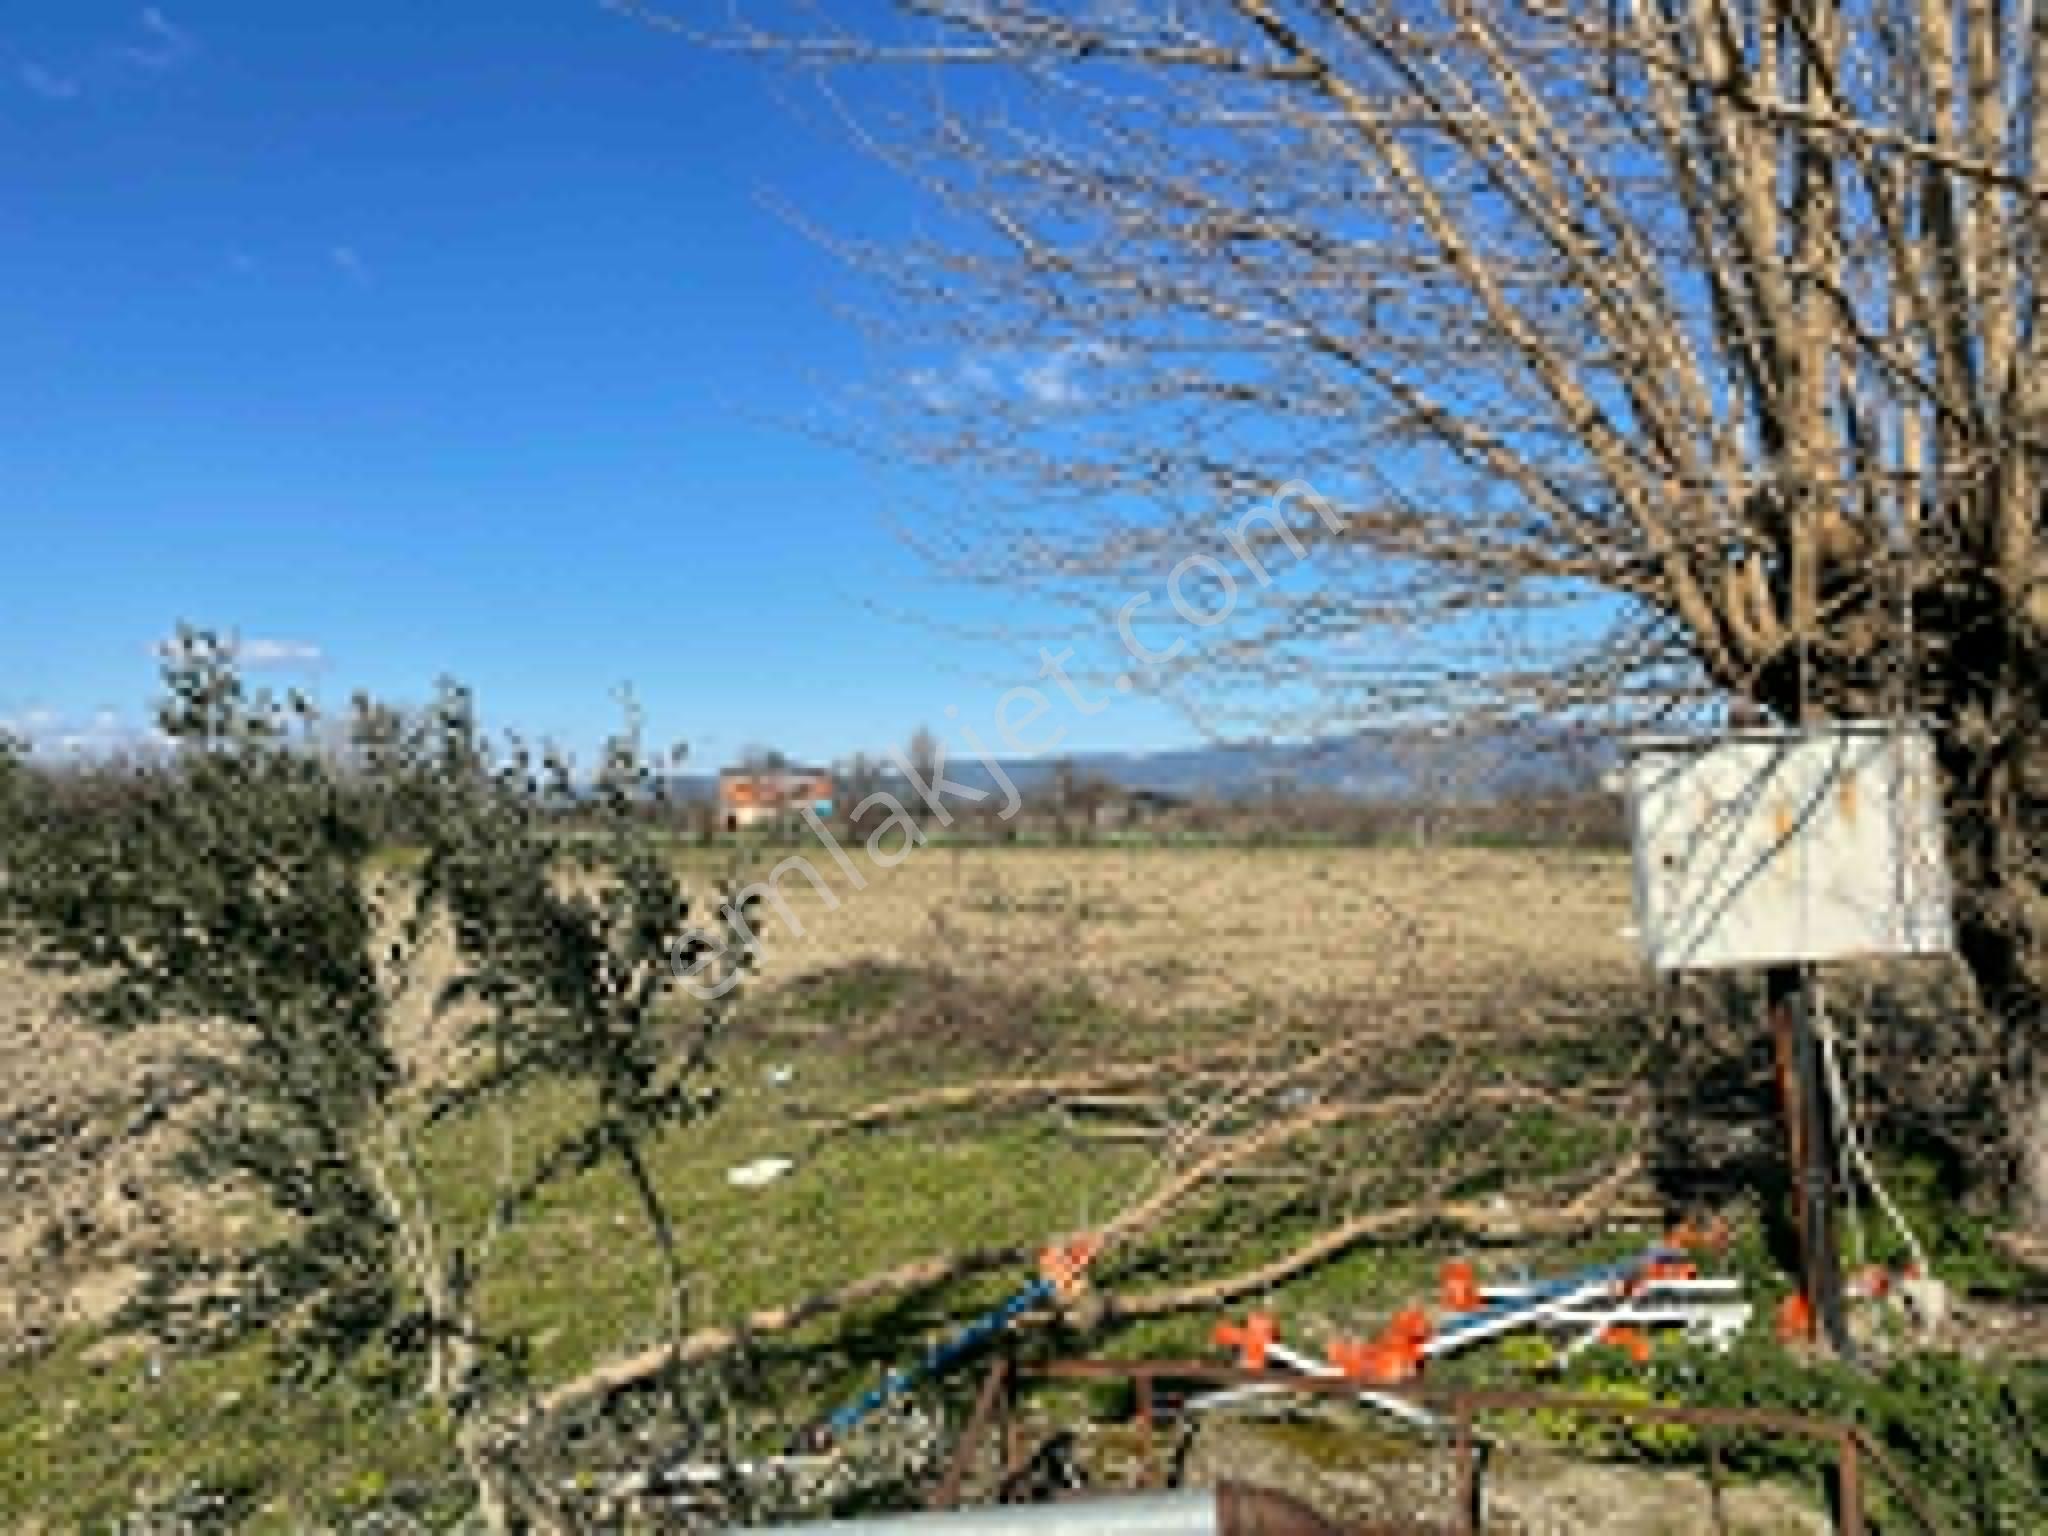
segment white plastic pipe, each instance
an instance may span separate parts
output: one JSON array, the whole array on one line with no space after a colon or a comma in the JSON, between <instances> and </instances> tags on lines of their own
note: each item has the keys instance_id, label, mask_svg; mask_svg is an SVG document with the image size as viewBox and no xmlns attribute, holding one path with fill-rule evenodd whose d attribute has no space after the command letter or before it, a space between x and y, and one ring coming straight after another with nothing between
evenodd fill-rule
<instances>
[{"instance_id":1,"label":"white plastic pipe","mask_svg":"<svg viewBox=\"0 0 2048 1536\"><path fill-rule=\"evenodd\" d=\"M736 1529L729 1536L767 1536L771 1532L812 1532L822 1536L915 1536L920 1533L942 1536L1118 1536L1216 1536L1219 1530L1218 1499L1213 1489L1184 1492L1042 1504L989 1506L958 1511L917 1513L785 1526Z\"/></svg>"}]
</instances>

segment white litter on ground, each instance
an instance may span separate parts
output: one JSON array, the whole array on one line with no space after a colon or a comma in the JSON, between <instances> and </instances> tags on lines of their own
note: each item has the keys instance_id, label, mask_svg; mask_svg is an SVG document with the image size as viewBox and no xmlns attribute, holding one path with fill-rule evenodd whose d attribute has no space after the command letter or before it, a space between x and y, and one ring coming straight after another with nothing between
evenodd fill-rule
<instances>
[{"instance_id":1,"label":"white litter on ground","mask_svg":"<svg viewBox=\"0 0 2048 1536\"><path fill-rule=\"evenodd\" d=\"M754 1188L765 1186L790 1172L796 1166L791 1159L770 1157L737 1166L729 1170L727 1177L729 1183L737 1187Z\"/></svg>"}]
</instances>

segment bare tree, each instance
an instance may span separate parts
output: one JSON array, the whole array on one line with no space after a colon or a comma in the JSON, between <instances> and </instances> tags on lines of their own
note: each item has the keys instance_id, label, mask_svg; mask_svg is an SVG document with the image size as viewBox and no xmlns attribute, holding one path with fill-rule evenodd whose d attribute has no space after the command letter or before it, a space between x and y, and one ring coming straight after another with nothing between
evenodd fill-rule
<instances>
[{"instance_id":1,"label":"bare tree","mask_svg":"<svg viewBox=\"0 0 2048 1536\"><path fill-rule=\"evenodd\" d=\"M937 787L943 779L945 753L942 743L929 728L920 726L912 736L898 764L922 784L931 787L934 794L940 793ZM924 797L919 794L917 815L928 833L933 813L923 802Z\"/></svg>"},{"instance_id":2,"label":"bare tree","mask_svg":"<svg viewBox=\"0 0 2048 1536\"><path fill-rule=\"evenodd\" d=\"M1115 791L1115 785L1100 774L1080 766L1072 757L1062 756L1053 762L1049 779L1039 797L1052 824L1055 842L1062 844L1093 841L1103 806L1109 803Z\"/></svg>"},{"instance_id":3,"label":"bare tree","mask_svg":"<svg viewBox=\"0 0 2048 1536\"><path fill-rule=\"evenodd\" d=\"M1035 588L1109 635L1121 615L1156 687L1205 720L1339 724L1446 710L1636 713L1754 701L1780 720L1911 711L1937 724L1965 962L2006 1037L2008 1108L2036 1219L2048 1223L2048 898L2043 889L2048 572L2041 536L2048 376L2042 160L2048 153L2048 18L1979 0L1620 0L1605 6L1461 0L899 0L886 24L795 8L742 14L715 42L813 68L864 144L932 194L937 223L904 244L836 246L880 285L893 329L928 349L886 445L974 475L924 545L956 577Z\"/></svg>"},{"instance_id":4,"label":"bare tree","mask_svg":"<svg viewBox=\"0 0 2048 1536\"><path fill-rule=\"evenodd\" d=\"M859 808L884 787L882 766L864 752L857 752L837 766L835 773L835 786L837 805L846 825L855 836L860 836L869 822L880 820L872 814L863 819Z\"/></svg>"}]
</instances>

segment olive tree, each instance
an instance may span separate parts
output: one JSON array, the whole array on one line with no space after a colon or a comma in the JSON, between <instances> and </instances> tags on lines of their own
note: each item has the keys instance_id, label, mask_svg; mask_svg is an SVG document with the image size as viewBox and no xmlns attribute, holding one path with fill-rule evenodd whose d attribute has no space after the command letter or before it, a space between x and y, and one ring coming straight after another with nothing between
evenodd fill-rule
<instances>
[{"instance_id":1,"label":"olive tree","mask_svg":"<svg viewBox=\"0 0 2048 1536\"><path fill-rule=\"evenodd\" d=\"M445 684L430 708L411 716L359 702L343 754L308 702L252 690L236 670L231 643L187 629L165 655L164 756L94 769L105 781L85 808L15 748L0 750L0 923L41 963L73 974L72 1005L104 1029L203 1026L188 1063L206 1107L181 1153L185 1174L216 1194L253 1200L258 1215L240 1242L173 1253L150 1275L130 1319L170 1338L205 1344L265 1335L281 1365L298 1374L394 1365L451 1424L489 1525L565 1523L555 1492L522 1472L521 1338L515 1326L485 1316L478 1295L505 1235L553 1179L610 1160L626 1172L665 1261L664 1327L680 1327L687 1259L643 1156L651 1138L716 1106L711 1050L732 995L684 1010L674 1005L675 982L703 968L749 963L728 932L701 932L674 870L638 812L651 782L631 736L612 743L593 785L577 785L564 763L487 741L465 692ZM482 1217L464 1220L431 1169L435 1134L461 1121L516 1111L520 1091L545 1080L574 1086L582 1116L551 1144L509 1150ZM460 1008L468 1047L456 1069L435 1073L405 1059L398 1019L408 990L426 986L436 1009ZM417 863L393 862L381 831L413 828Z\"/></svg>"}]
</instances>

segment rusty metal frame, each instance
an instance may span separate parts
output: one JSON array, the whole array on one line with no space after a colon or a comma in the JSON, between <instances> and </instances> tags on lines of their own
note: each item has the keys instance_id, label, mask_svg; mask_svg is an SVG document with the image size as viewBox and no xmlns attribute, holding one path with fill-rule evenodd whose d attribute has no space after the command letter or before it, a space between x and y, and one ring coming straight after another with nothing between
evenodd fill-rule
<instances>
[{"instance_id":1,"label":"rusty metal frame","mask_svg":"<svg viewBox=\"0 0 2048 1536\"><path fill-rule=\"evenodd\" d=\"M1868 1536L1865 1508L1866 1469L1872 1469L1928 1536L1943 1536L1944 1528L1884 1449L1859 1425L1769 1409L1697 1406L1577 1396L1549 1391L1496 1389L1449 1389L1420 1383L1376 1388L1449 1418L1457 1468L1458 1512L1452 1529L1464 1536L1478 1536L1483 1523L1482 1492L1475 1421L1482 1412L1553 1411L1608 1419L1677 1424L1712 1432L1707 1438L1716 1523L1720 1526L1721 1441L1730 1434L1745 1433L1802 1439L1836 1447L1836 1528L1841 1536ZM1343 1379L1309 1377L1273 1369L1251 1370L1194 1360L1121 1360L1067 1359L1024 1364L1003 1353L991 1363L954 1453L927 1502L933 1510L957 1507L976 1446L998 1422L1004 1431L996 1498L1004 1501L1036 1452L1022 1437L1015 1413L1018 1390L1027 1382L1129 1382L1135 1391L1133 1422L1147 1486L1158 1486L1163 1478L1152 1445L1158 1382L1167 1381L1207 1387L1268 1386L1320 1397L1354 1398L1359 1387Z\"/></svg>"}]
</instances>

